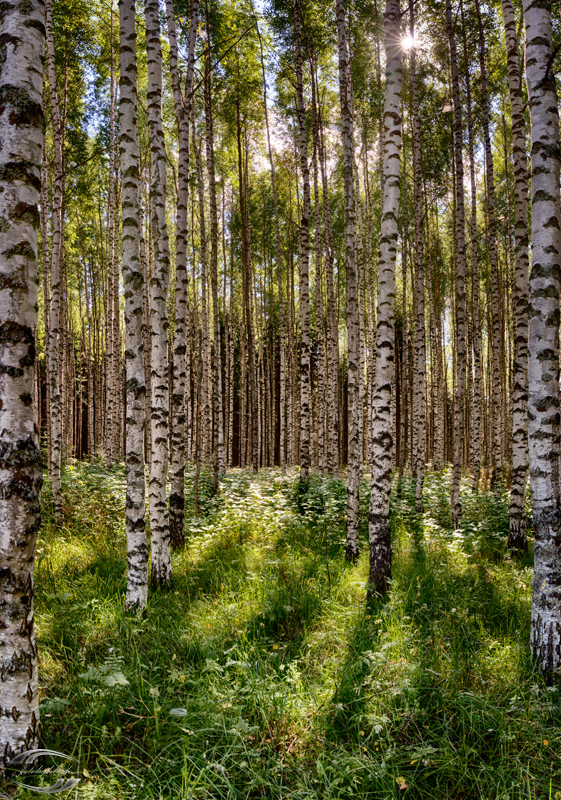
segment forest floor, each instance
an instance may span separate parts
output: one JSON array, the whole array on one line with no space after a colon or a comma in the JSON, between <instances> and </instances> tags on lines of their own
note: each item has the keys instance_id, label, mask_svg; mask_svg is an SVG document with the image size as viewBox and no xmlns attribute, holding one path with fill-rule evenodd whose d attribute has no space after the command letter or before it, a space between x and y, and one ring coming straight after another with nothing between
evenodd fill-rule
<instances>
[{"instance_id":1,"label":"forest floor","mask_svg":"<svg viewBox=\"0 0 561 800\"><path fill-rule=\"evenodd\" d=\"M125 615L124 469L76 463L64 473L65 526L56 531L50 518L48 485L44 493L45 512L37 559L36 606L44 745L79 759L82 781L70 794L89 800L130 798L311 800L315 798L423 798L515 800L519 798L561 798L561 687L545 687L529 661L532 559L512 560L504 547L509 515L506 496L475 495L464 481L462 531L451 530L448 472L427 475L424 519L414 516L412 482L404 479L400 498L393 490L394 578L387 598L366 606L368 485L361 487L361 558L355 567L344 561L346 490L343 481L313 476L304 510L297 505L297 471L264 470L257 478L248 471L230 470L213 498L209 479L202 475L201 516L195 516L191 471L187 478L187 547L173 556L174 583L171 591L152 591L143 617Z\"/></svg>"}]
</instances>

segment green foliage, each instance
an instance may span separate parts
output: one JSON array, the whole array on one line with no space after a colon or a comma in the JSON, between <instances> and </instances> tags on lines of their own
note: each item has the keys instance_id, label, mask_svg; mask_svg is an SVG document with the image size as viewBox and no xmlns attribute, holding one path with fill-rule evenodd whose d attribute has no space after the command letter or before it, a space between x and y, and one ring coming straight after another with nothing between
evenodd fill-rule
<instances>
[{"instance_id":1,"label":"green foliage","mask_svg":"<svg viewBox=\"0 0 561 800\"><path fill-rule=\"evenodd\" d=\"M462 484L463 528L452 530L449 505L449 472L427 475L424 518L414 513L414 482L407 474L393 492L394 577L388 599L366 606L368 480L361 488L362 557L355 567L344 561L346 490L343 480L312 475L308 494L299 503L296 472L230 470L215 498L204 474L201 483L201 517L194 517L193 470L187 472L187 550L174 554L174 586L170 592L152 592L144 616L125 615L124 471L108 471L97 464L76 464L63 475L67 525L57 532L48 519L44 523L38 560L36 614L39 643L44 744L79 758L83 771L82 798L229 798L431 798L554 798L561 789L561 717L558 687L545 688L533 670L528 656L532 569L506 552L507 496L473 495L467 478Z\"/></svg>"}]
</instances>

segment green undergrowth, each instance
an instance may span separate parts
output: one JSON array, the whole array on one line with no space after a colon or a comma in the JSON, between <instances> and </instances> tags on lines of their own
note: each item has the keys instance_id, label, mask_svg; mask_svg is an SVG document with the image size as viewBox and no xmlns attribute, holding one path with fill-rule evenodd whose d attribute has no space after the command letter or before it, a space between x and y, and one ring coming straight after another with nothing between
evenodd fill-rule
<instances>
[{"instance_id":1,"label":"green undergrowth","mask_svg":"<svg viewBox=\"0 0 561 800\"><path fill-rule=\"evenodd\" d=\"M169 591L152 591L144 616L125 615L124 469L74 463L64 473L65 525L57 530L48 516L48 495L37 564L36 599L44 745L79 758L82 781L74 792L82 798L196 799L429 798L468 799L561 798L561 714L558 688L543 686L528 657L532 570L530 559L514 560L507 554L508 496L473 495L467 478L462 486L463 526L459 532L450 528L449 472L427 475L424 519L414 514L414 486L407 476L392 492L394 576L387 599L366 603L368 485L361 486L361 558L354 567L344 560L346 489L343 481L313 476L304 503L299 502L296 471L265 470L258 476L242 470L230 470L213 498L210 477L201 478L201 517L195 517L192 470L187 476L186 549L173 555L174 583Z\"/></svg>"}]
</instances>

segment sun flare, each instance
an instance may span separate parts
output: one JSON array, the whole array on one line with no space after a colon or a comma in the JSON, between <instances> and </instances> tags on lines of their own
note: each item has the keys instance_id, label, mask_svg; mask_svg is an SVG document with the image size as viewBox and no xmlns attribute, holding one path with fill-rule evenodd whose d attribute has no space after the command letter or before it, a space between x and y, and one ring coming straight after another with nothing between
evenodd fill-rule
<instances>
[{"instance_id":1,"label":"sun flare","mask_svg":"<svg viewBox=\"0 0 561 800\"><path fill-rule=\"evenodd\" d=\"M415 43L415 39L412 35L407 35L402 38L402 48L407 51L411 50L414 47Z\"/></svg>"}]
</instances>

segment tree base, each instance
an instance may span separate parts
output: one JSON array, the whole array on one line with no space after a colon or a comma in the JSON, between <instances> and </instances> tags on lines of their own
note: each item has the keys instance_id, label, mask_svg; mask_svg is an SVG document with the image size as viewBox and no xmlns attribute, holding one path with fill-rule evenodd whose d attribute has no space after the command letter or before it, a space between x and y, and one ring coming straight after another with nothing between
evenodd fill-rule
<instances>
[{"instance_id":1,"label":"tree base","mask_svg":"<svg viewBox=\"0 0 561 800\"><path fill-rule=\"evenodd\" d=\"M392 575L392 562L391 533L389 519L387 515L369 513L369 558L370 562L369 575L369 583L370 587L368 591L369 596L376 594L383 596L387 593Z\"/></svg>"}]
</instances>

